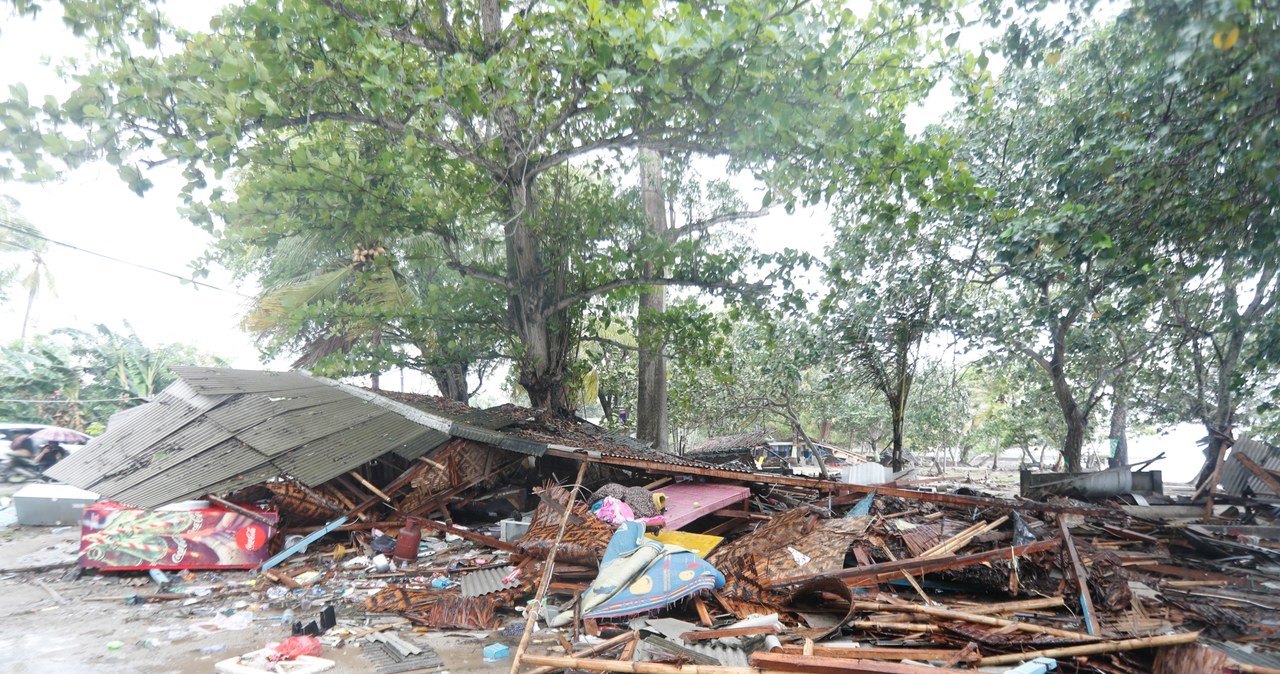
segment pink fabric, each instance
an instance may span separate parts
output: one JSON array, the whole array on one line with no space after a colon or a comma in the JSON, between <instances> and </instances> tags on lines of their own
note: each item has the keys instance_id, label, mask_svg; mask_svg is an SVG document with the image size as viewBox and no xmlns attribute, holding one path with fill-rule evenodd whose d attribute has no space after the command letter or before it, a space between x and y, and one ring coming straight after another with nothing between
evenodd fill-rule
<instances>
[{"instance_id":1,"label":"pink fabric","mask_svg":"<svg viewBox=\"0 0 1280 674\"><path fill-rule=\"evenodd\" d=\"M606 497L602 502L599 510L596 514L599 519L608 523L615 525L621 524L623 522L637 519L631 507L622 501L611 497Z\"/></svg>"}]
</instances>

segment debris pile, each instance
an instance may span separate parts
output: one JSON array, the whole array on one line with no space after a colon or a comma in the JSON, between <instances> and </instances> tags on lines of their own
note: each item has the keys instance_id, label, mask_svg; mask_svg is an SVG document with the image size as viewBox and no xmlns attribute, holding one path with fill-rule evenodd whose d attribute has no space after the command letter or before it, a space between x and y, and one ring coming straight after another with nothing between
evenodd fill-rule
<instances>
[{"instance_id":1,"label":"debris pile","mask_svg":"<svg viewBox=\"0 0 1280 674\"><path fill-rule=\"evenodd\" d=\"M485 659L531 674L562 670L710 674L769 671L829 674L956 672L1279 672L1280 533L1264 466L1247 461L1253 492L1218 494L1213 507L1113 498L1098 502L998 498L933 482L927 491L895 483L867 486L718 465L652 452L586 423L550 422L512 405L481 412L421 396L376 396L303 374L190 370L163 408L138 412L60 466L58 477L134 506L153 508L166 485L174 499L204 497L187 512L221 508L268 537L271 557L249 571L223 571L217 586L169 584L140 601L185 603L198 597L240 596L250 609L329 649L359 644L376 672L451 667L422 638L442 631L479 633ZM196 568L163 564L161 546L181 532L153 528L193 517L133 515L150 539L126 555L129 569ZM260 653L237 658L237 666L270 668ZM235 629L235 611L220 620L212 629ZM238 473L215 466L217 461L238 461ZM114 541L94 529L94 545ZM91 466L117 467L88 478ZM149 427L127 423L151 416Z\"/></svg>"}]
</instances>

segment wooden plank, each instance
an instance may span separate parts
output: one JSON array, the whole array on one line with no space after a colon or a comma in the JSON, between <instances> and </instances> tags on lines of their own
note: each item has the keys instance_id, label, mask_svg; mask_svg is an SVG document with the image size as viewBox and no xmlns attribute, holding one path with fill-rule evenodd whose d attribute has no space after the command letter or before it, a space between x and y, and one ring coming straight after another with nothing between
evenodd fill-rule
<instances>
[{"instance_id":1,"label":"wooden plank","mask_svg":"<svg viewBox=\"0 0 1280 674\"><path fill-rule=\"evenodd\" d=\"M268 519L259 513L253 511L233 503L214 495L206 495L204 498L209 501L267 526L274 530L278 523Z\"/></svg>"},{"instance_id":2,"label":"wooden plank","mask_svg":"<svg viewBox=\"0 0 1280 674\"><path fill-rule=\"evenodd\" d=\"M962 556L948 556L929 558L917 558L825 572L805 574L777 579L768 584L772 588L800 584L821 578L838 578L851 587L865 587L896 578L903 571L921 574L955 569L1007 558L1046 551L1059 546L1062 542L1056 538L1043 541L1037 541L1026 545L999 549Z\"/></svg>"},{"instance_id":3,"label":"wooden plank","mask_svg":"<svg viewBox=\"0 0 1280 674\"><path fill-rule=\"evenodd\" d=\"M775 671L798 672L804 674L973 674L973 670L935 667L894 662L884 662L868 659L850 659L831 657L794 655L785 653L755 652L751 658L751 664L766 671Z\"/></svg>"},{"instance_id":4,"label":"wooden plank","mask_svg":"<svg viewBox=\"0 0 1280 674\"><path fill-rule=\"evenodd\" d=\"M768 514L740 509L724 508L708 514L723 517L747 520L766 521L771 520L772 516Z\"/></svg>"},{"instance_id":5,"label":"wooden plank","mask_svg":"<svg viewBox=\"0 0 1280 674\"><path fill-rule=\"evenodd\" d=\"M700 597L695 595L693 598L694 605L699 617L700 624L705 627L712 627L714 623L711 616L705 601Z\"/></svg>"},{"instance_id":6,"label":"wooden plank","mask_svg":"<svg viewBox=\"0 0 1280 674\"><path fill-rule=\"evenodd\" d=\"M1238 461L1243 465L1268 487L1274 494L1280 495L1280 481L1264 468L1242 452L1236 452L1232 454L1232 458Z\"/></svg>"},{"instance_id":7,"label":"wooden plank","mask_svg":"<svg viewBox=\"0 0 1280 674\"><path fill-rule=\"evenodd\" d=\"M1155 537L1112 525L1103 524L1099 527L1108 533L1118 537L1131 540L1139 541L1151 544L1158 544L1160 540Z\"/></svg>"},{"instance_id":8,"label":"wooden plank","mask_svg":"<svg viewBox=\"0 0 1280 674\"><path fill-rule=\"evenodd\" d=\"M1087 573L1075 547L1074 542L1066 523L1065 518L1059 518L1058 523L1064 547L1071 561L1073 574L1079 589L1079 601L1085 618L1088 634L1095 636L1101 634L1094 606L1092 602L1087 582L1088 578Z\"/></svg>"},{"instance_id":9,"label":"wooden plank","mask_svg":"<svg viewBox=\"0 0 1280 674\"><path fill-rule=\"evenodd\" d=\"M776 634L777 630L773 625L766 626L728 628L712 630L689 631L680 636L686 641L697 641L720 638L746 636L765 634Z\"/></svg>"}]
</instances>

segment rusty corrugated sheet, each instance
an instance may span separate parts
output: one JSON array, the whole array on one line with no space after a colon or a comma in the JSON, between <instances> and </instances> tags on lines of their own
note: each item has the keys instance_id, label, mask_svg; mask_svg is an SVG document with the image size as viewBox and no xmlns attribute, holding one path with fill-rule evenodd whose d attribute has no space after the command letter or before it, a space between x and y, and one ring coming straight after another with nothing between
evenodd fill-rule
<instances>
[{"instance_id":1,"label":"rusty corrugated sheet","mask_svg":"<svg viewBox=\"0 0 1280 674\"><path fill-rule=\"evenodd\" d=\"M711 453L727 451L748 450L768 443L771 439L768 431L761 430L744 433L713 437L701 442L687 450L687 455L694 456L704 453Z\"/></svg>"}]
</instances>

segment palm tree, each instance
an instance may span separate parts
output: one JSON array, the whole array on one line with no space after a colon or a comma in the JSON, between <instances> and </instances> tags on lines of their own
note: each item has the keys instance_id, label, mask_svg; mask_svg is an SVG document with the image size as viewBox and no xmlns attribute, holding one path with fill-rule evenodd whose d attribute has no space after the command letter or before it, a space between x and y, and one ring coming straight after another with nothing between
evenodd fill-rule
<instances>
[{"instance_id":1,"label":"palm tree","mask_svg":"<svg viewBox=\"0 0 1280 674\"><path fill-rule=\"evenodd\" d=\"M45 241L36 228L16 214L16 203L12 199L0 198L0 252L30 252L30 265L24 269L22 265L16 265L0 271L0 301L8 301L8 289L15 279L26 292L26 301L20 335L20 340L25 343L33 308L36 300L43 290L55 296L53 277L42 255L46 247Z\"/></svg>"}]
</instances>

